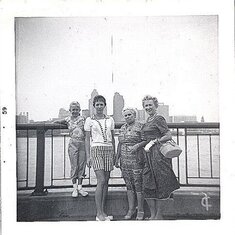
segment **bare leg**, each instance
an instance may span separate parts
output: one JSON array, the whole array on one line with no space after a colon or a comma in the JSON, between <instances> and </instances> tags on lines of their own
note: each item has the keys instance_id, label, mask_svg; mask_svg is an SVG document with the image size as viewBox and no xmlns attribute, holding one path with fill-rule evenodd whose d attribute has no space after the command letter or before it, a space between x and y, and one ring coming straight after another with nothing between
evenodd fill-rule
<instances>
[{"instance_id":1,"label":"bare leg","mask_svg":"<svg viewBox=\"0 0 235 235\"><path fill-rule=\"evenodd\" d=\"M103 191L102 206L102 213L103 213L106 218L107 216L108 215L104 212L105 210L106 200L108 192L108 182L110 177L110 173L109 171L105 171L104 173L105 179L105 183L103 187Z\"/></svg>"},{"instance_id":2,"label":"bare leg","mask_svg":"<svg viewBox=\"0 0 235 235\"><path fill-rule=\"evenodd\" d=\"M143 194L141 192L137 192L137 198L138 208L138 212L143 212L144 210L143 206L144 200Z\"/></svg>"},{"instance_id":3,"label":"bare leg","mask_svg":"<svg viewBox=\"0 0 235 235\"><path fill-rule=\"evenodd\" d=\"M156 199L146 199L148 205L150 210L151 215L150 219L155 219L157 211Z\"/></svg>"},{"instance_id":4,"label":"bare leg","mask_svg":"<svg viewBox=\"0 0 235 235\"><path fill-rule=\"evenodd\" d=\"M144 200L143 194L140 192L135 193L137 194L137 196L138 210L136 220L143 220L144 218L144 210L143 206Z\"/></svg>"},{"instance_id":5,"label":"bare leg","mask_svg":"<svg viewBox=\"0 0 235 235\"><path fill-rule=\"evenodd\" d=\"M132 190L127 190L127 195L129 208L126 217L125 215L125 219L131 219L131 218L135 211L135 196L134 192L130 191Z\"/></svg>"},{"instance_id":6,"label":"bare leg","mask_svg":"<svg viewBox=\"0 0 235 235\"><path fill-rule=\"evenodd\" d=\"M160 220L162 220L163 219L162 212L164 208L164 201L162 200L156 200L157 208L157 212L155 216L155 219Z\"/></svg>"},{"instance_id":7,"label":"bare leg","mask_svg":"<svg viewBox=\"0 0 235 235\"><path fill-rule=\"evenodd\" d=\"M103 196L105 181L105 175L103 170L99 170L95 171L95 172L97 180L97 185L95 193L95 200L97 212L97 216L99 219L100 220L104 221L105 219L105 215L103 213L103 207L102 209L103 203Z\"/></svg>"}]
</instances>

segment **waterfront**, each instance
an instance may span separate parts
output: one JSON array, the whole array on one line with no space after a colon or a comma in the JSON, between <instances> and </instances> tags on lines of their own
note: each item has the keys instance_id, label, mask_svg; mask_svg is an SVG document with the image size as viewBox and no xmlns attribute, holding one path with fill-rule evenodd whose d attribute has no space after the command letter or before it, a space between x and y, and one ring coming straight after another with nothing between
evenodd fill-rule
<instances>
[{"instance_id":1,"label":"waterfront","mask_svg":"<svg viewBox=\"0 0 235 235\"><path fill-rule=\"evenodd\" d=\"M183 151L177 163L177 159L173 159L173 168L177 176L180 176L180 183L185 183L188 176L190 182L199 184L201 183L208 184L212 183L219 184L220 166L219 151L219 135L206 136L200 136L197 145L197 136L187 136L187 159L185 156L185 136L179 136L179 143ZM70 176L70 165L67 150L69 140L69 136L53 136L53 138L49 137L45 137L45 169L44 178L45 186L55 185L57 186L70 184L69 174ZM24 180L26 180L28 174L28 187L35 187L36 162L36 150L37 138L29 138L27 147L27 138L17 137L17 173L18 187L24 187L26 183ZM120 169L115 168L111 174L112 179L110 180L110 184L121 183L125 183L121 177ZM87 178L84 180L84 184L95 184L96 182L93 170L91 168L90 173L90 183ZM28 150L28 173L27 171L27 148ZM87 177L89 174L89 170L87 167L86 171ZM116 142L117 144L117 137Z\"/></svg>"}]
</instances>

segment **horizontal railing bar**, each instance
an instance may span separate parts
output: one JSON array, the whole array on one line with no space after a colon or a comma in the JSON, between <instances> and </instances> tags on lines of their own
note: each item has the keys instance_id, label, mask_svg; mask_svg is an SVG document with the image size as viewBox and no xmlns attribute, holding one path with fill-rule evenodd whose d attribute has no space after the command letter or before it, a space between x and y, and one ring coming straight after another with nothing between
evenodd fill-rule
<instances>
[{"instance_id":1,"label":"horizontal railing bar","mask_svg":"<svg viewBox=\"0 0 235 235\"><path fill-rule=\"evenodd\" d=\"M216 184L180 184L180 187L215 187L217 188L221 186L217 184ZM72 185L60 185L62 186L56 185L58 186L55 185L51 186L46 186L43 188L48 189L67 189L72 188ZM29 190L33 190L36 188L34 187L22 187L17 190L19 191ZM109 183L109 187L126 187L126 185L124 184L112 184L110 185ZM92 188L96 187L96 184L92 184L94 185L83 185L83 188Z\"/></svg>"},{"instance_id":2,"label":"horizontal railing bar","mask_svg":"<svg viewBox=\"0 0 235 235\"><path fill-rule=\"evenodd\" d=\"M45 129L67 129L67 127L66 125L51 123L41 122L43 123L38 123L20 124L16 124L16 129L19 130L28 130ZM221 123L215 122L205 122L203 123L199 122L201 123L167 123L168 127L171 128L212 128L219 128L220 124ZM115 128L118 129L125 123L123 122L119 122L115 123Z\"/></svg>"},{"instance_id":3,"label":"horizontal railing bar","mask_svg":"<svg viewBox=\"0 0 235 235\"><path fill-rule=\"evenodd\" d=\"M193 177L189 177L188 175L189 180L190 178L193 179L220 179L220 177L195 177L197 176Z\"/></svg>"}]
</instances>

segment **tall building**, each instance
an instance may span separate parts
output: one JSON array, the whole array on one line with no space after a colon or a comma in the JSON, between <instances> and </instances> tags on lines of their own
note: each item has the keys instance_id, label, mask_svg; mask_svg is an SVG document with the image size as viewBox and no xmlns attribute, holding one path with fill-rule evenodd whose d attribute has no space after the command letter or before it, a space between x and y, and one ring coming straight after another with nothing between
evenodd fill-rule
<instances>
[{"instance_id":1,"label":"tall building","mask_svg":"<svg viewBox=\"0 0 235 235\"><path fill-rule=\"evenodd\" d=\"M98 93L96 89L94 89L91 94L91 98L89 100L89 105L88 103L89 109L89 114L91 117L94 113L93 100L96 95L98 95Z\"/></svg>"},{"instance_id":2,"label":"tall building","mask_svg":"<svg viewBox=\"0 0 235 235\"><path fill-rule=\"evenodd\" d=\"M91 94L91 98L89 100L89 105L88 103L89 111L89 116L91 116L95 114L95 110L93 106L93 100L95 96L99 95L96 89L94 89ZM104 114L107 114L107 105L104 110Z\"/></svg>"},{"instance_id":3,"label":"tall building","mask_svg":"<svg viewBox=\"0 0 235 235\"><path fill-rule=\"evenodd\" d=\"M140 110L137 110L136 120L140 122L145 122L147 118L147 115L144 109Z\"/></svg>"},{"instance_id":4,"label":"tall building","mask_svg":"<svg viewBox=\"0 0 235 235\"><path fill-rule=\"evenodd\" d=\"M113 99L113 117L115 122L120 122L124 121L123 114L122 116L122 111L124 107L124 99L122 95L121 95L117 92L115 92Z\"/></svg>"}]
</instances>

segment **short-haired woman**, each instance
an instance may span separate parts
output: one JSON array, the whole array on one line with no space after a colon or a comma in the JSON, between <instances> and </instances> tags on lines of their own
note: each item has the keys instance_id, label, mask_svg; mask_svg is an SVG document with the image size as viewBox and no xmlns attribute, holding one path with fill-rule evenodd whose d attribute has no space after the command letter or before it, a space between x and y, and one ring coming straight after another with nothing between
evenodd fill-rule
<instances>
[{"instance_id":1,"label":"short-haired woman","mask_svg":"<svg viewBox=\"0 0 235 235\"><path fill-rule=\"evenodd\" d=\"M104 211L105 205L105 200L107 195L108 189L108 182L110 177L110 173L113 169L114 161L115 148L114 133L114 121L112 117L109 117L104 114L104 109L106 105L106 100L103 96L99 95L94 97L93 102L93 106L95 109L95 115L87 118L84 127L86 134L85 142L87 161L88 167L92 166L94 170L97 180L97 185L95 193L95 200L97 212L96 219L98 221L104 221L111 220L111 217L107 215Z\"/></svg>"},{"instance_id":2,"label":"short-haired woman","mask_svg":"<svg viewBox=\"0 0 235 235\"><path fill-rule=\"evenodd\" d=\"M120 129L120 133L118 137L119 140L117 153L115 166L119 167L118 163L120 158L120 165L123 177L126 184L127 190L127 195L129 207L128 211L124 218L124 219L128 220L132 218L136 211L135 198L137 198L137 208L138 208L136 220L143 220L144 216L143 200L142 185L142 177L144 162L144 152L143 148L146 144L146 141L143 141L141 137L141 131L143 124L136 121L136 113L135 109L131 108L125 108L122 113L126 122Z\"/></svg>"}]
</instances>

